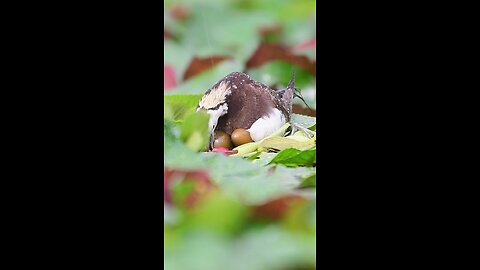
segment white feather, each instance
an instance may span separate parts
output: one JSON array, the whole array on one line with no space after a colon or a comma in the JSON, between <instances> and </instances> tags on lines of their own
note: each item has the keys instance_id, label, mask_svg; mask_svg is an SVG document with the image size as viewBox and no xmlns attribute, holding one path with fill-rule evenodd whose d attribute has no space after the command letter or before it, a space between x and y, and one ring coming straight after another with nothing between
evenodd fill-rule
<instances>
[{"instance_id":1,"label":"white feather","mask_svg":"<svg viewBox=\"0 0 480 270\"><path fill-rule=\"evenodd\" d=\"M212 89L211 90L208 94L205 94L199 102L199 107L201 107L207 109L211 109L215 107L219 104L225 103L227 96L231 94L231 90L229 85L224 81L222 81L216 88Z\"/></svg>"},{"instance_id":2,"label":"white feather","mask_svg":"<svg viewBox=\"0 0 480 270\"><path fill-rule=\"evenodd\" d=\"M273 108L268 115L257 120L252 125L247 131L249 131L253 141L258 141L270 135L281 127L287 122L283 114L277 108Z\"/></svg>"},{"instance_id":3,"label":"white feather","mask_svg":"<svg viewBox=\"0 0 480 270\"><path fill-rule=\"evenodd\" d=\"M218 109L214 110L209 110L206 112L210 115L209 120L209 129L211 133L215 128L218 122L218 120L221 116L225 115L228 111L228 107L227 104L222 104Z\"/></svg>"}]
</instances>

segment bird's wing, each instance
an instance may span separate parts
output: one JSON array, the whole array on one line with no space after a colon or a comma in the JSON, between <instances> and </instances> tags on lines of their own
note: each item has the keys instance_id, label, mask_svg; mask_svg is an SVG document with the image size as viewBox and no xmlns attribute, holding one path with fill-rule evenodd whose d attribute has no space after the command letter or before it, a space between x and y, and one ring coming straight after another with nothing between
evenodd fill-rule
<instances>
[{"instance_id":1,"label":"bird's wing","mask_svg":"<svg viewBox=\"0 0 480 270\"><path fill-rule=\"evenodd\" d=\"M288 105L277 95L275 91L263 84L252 79L246 74L238 72L232 72L216 84L223 82L227 83L231 91L226 100L228 106L228 110L227 114L219 118L217 128L229 134L235 129L240 128L249 129L258 119L263 118L267 119L271 117L274 122L289 120L290 112ZM278 110L280 114L273 111L274 108Z\"/></svg>"}]
</instances>

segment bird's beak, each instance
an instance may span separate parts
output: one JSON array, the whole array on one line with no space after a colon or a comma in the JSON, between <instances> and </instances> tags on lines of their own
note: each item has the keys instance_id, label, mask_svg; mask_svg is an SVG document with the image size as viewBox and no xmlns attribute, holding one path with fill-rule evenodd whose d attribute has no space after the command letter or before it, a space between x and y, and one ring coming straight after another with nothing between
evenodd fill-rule
<instances>
[{"instance_id":1,"label":"bird's beak","mask_svg":"<svg viewBox=\"0 0 480 270\"><path fill-rule=\"evenodd\" d=\"M209 150L212 150L214 147L214 133L212 132L210 133L209 142Z\"/></svg>"}]
</instances>

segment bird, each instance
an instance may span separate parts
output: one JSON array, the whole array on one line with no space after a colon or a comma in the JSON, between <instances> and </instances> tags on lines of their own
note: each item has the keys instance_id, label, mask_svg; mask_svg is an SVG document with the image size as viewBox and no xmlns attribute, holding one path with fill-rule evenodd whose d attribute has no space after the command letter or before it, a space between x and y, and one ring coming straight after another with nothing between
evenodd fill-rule
<instances>
[{"instance_id":1,"label":"bird","mask_svg":"<svg viewBox=\"0 0 480 270\"><path fill-rule=\"evenodd\" d=\"M236 129L241 128L248 131L253 141L257 142L272 134L286 123L290 121L290 117L292 113L292 102L294 95L294 91L295 71L286 89L274 90L264 84L253 79L248 74L241 72L232 72L220 80L207 90L201 98L197 106L196 111L205 110L209 115L209 121L208 126L210 134L209 145L209 149L213 148L214 136L215 130L220 130L230 135Z\"/></svg>"}]
</instances>

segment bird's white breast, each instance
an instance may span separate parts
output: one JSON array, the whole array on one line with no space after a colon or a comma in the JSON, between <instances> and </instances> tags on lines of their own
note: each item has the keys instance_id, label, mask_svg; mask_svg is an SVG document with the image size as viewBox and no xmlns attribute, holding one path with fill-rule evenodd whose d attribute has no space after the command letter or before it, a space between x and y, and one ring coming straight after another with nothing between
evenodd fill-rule
<instances>
[{"instance_id":1,"label":"bird's white breast","mask_svg":"<svg viewBox=\"0 0 480 270\"><path fill-rule=\"evenodd\" d=\"M286 122L285 116L276 108L272 108L272 109L268 115L258 119L259 120L255 121L249 129L246 130L250 132L251 137L254 141L258 141L270 135L284 125Z\"/></svg>"}]
</instances>

